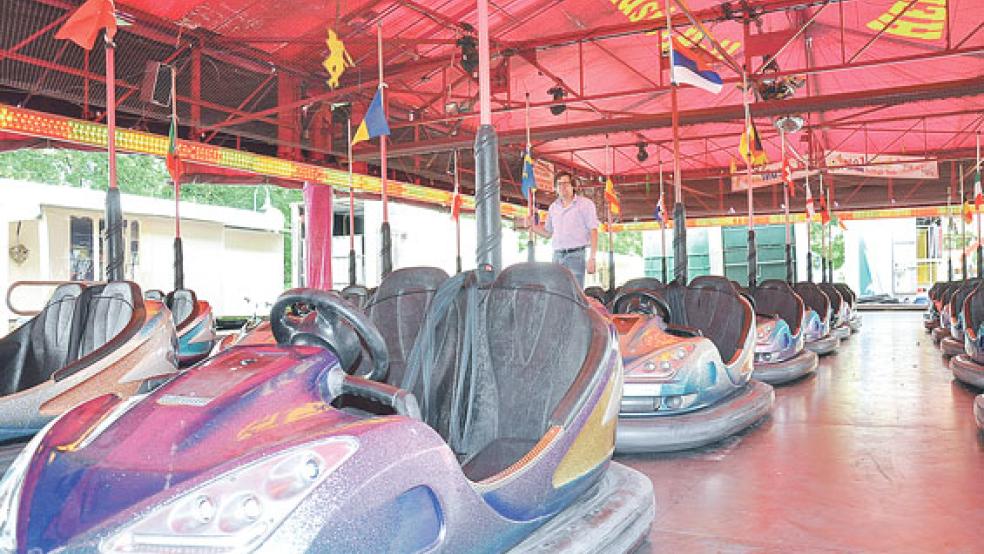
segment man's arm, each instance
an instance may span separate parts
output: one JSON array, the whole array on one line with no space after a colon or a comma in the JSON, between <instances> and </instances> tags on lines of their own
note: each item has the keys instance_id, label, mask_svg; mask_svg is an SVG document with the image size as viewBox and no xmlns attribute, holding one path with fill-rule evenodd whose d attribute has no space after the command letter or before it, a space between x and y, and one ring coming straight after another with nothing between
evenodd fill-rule
<instances>
[{"instance_id":1,"label":"man's arm","mask_svg":"<svg viewBox=\"0 0 984 554\"><path fill-rule=\"evenodd\" d=\"M598 229L596 227L591 230L590 249L589 256L587 260L586 267L588 273L594 273L596 269L596 257L598 237Z\"/></svg>"},{"instance_id":2,"label":"man's arm","mask_svg":"<svg viewBox=\"0 0 984 554\"><path fill-rule=\"evenodd\" d=\"M538 235L544 238L551 239L552 233L542 224L537 224L529 226L529 230Z\"/></svg>"}]
</instances>

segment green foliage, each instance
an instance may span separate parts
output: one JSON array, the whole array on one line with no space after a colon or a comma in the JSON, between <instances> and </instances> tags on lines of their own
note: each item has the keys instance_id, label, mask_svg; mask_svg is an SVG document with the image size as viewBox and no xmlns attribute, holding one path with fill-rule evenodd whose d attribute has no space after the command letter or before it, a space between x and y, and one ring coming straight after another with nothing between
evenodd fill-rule
<instances>
[{"instance_id":1,"label":"green foliage","mask_svg":"<svg viewBox=\"0 0 984 554\"><path fill-rule=\"evenodd\" d=\"M614 233L614 253L619 254L642 257L643 253L643 236L641 231L625 231ZM608 252L609 248L608 233L603 231L599 230L598 249L599 252Z\"/></svg>"},{"instance_id":2,"label":"green foliage","mask_svg":"<svg viewBox=\"0 0 984 554\"><path fill-rule=\"evenodd\" d=\"M19 150L0 153L0 177L50 184L104 190L108 189L108 166L106 153L59 149ZM255 186L215 185L190 183L181 185L182 199L196 203L247 209L262 208L268 190L272 206L284 213L285 220L289 220L289 204L302 201L301 191L265 185ZM173 188L163 160L153 156L120 154L117 161L119 188L125 193L160 198L173 198ZM289 288L291 272L291 235L284 233L284 286Z\"/></svg>"},{"instance_id":3,"label":"green foliage","mask_svg":"<svg viewBox=\"0 0 984 554\"><path fill-rule=\"evenodd\" d=\"M810 223L810 247L814 257L814 263L815 269L819 269L821 257L824 255L823 246L823 236L827 231L826 226L816 223ZM831 254L834 270L839 269L844 265L845 257L845 242L842 230L835 226L832 230Z\"/></svg>"}]
</instances>

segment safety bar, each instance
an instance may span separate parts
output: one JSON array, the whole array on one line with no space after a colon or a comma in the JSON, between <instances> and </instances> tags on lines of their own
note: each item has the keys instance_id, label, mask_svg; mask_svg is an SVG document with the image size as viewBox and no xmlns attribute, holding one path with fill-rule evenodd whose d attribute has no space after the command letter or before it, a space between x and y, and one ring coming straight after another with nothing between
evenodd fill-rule
<instances>
[{"instance_id":1,"label":"safety bar","mask_svg":"<svg viewBox=\"0 0 984 554\"><path fill-rule=\"evenodd\" d=\"M83 286L88 286L92 282L82 281L42 280L23 280L13 282L8 288L6 296L6 304L9 310L14 314L20 316L33 316L38 314L43 307L36 310L20 310L14 307L12 303L13 291L19 287L27 287L31 286L38 287L56 287L65 284L79 284Z\"/></svg>"}]
</instances>

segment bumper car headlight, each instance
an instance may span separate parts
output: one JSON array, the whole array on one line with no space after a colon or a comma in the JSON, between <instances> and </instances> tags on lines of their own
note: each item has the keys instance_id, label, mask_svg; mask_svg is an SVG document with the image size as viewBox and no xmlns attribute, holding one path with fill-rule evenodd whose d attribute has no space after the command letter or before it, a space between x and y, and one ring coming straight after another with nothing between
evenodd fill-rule
<instances>
[{"instance_id":1,"label":"bumper car headlight","mask_svg":"<svg viewBox=\"0 0 984 554\"><path fill-rule=\"evenodd\" d=\"M322 441L302 445L237 468L198 486L167 502L100 543L100 551L104 553L142 552L179 553L251 551L269 536L304 499L358 450L358 441L352 437L333 437Z\"/></svg>"},{"instance_id":2,"label":"bumper car headlight","mask_svg":"<svg viewBox=\"0 0 984 554\"><path fill-rule=\"evenodd\" d=\"M774 329L774 325L769 325L759 327L757 330L757 338L759 341L763 341L770 337Z\"/></svg>"}]
</instances>

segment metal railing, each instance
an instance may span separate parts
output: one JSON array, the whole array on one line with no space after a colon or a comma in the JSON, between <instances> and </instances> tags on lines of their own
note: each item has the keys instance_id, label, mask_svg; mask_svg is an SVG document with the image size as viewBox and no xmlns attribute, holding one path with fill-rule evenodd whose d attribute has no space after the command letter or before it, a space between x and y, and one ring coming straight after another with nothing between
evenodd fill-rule
<instances>
[{"instance_id":1,"label":"metal railing","mask_svg":"<svg viewBox=\"0 0 984 554\"><path fill-rule=\"evenodd\" d=\"M43 309L43 305L34 310L29 309L23 310L14 306L12 301L14 290L20 287L56 287L65 284L79 284L84 286L92 283L81 281L44 280L24 280L13 282L8 288L5 301L8 308L13 314L20 316L33 316L38 314Z\"/></svg>"}]
</instances>

